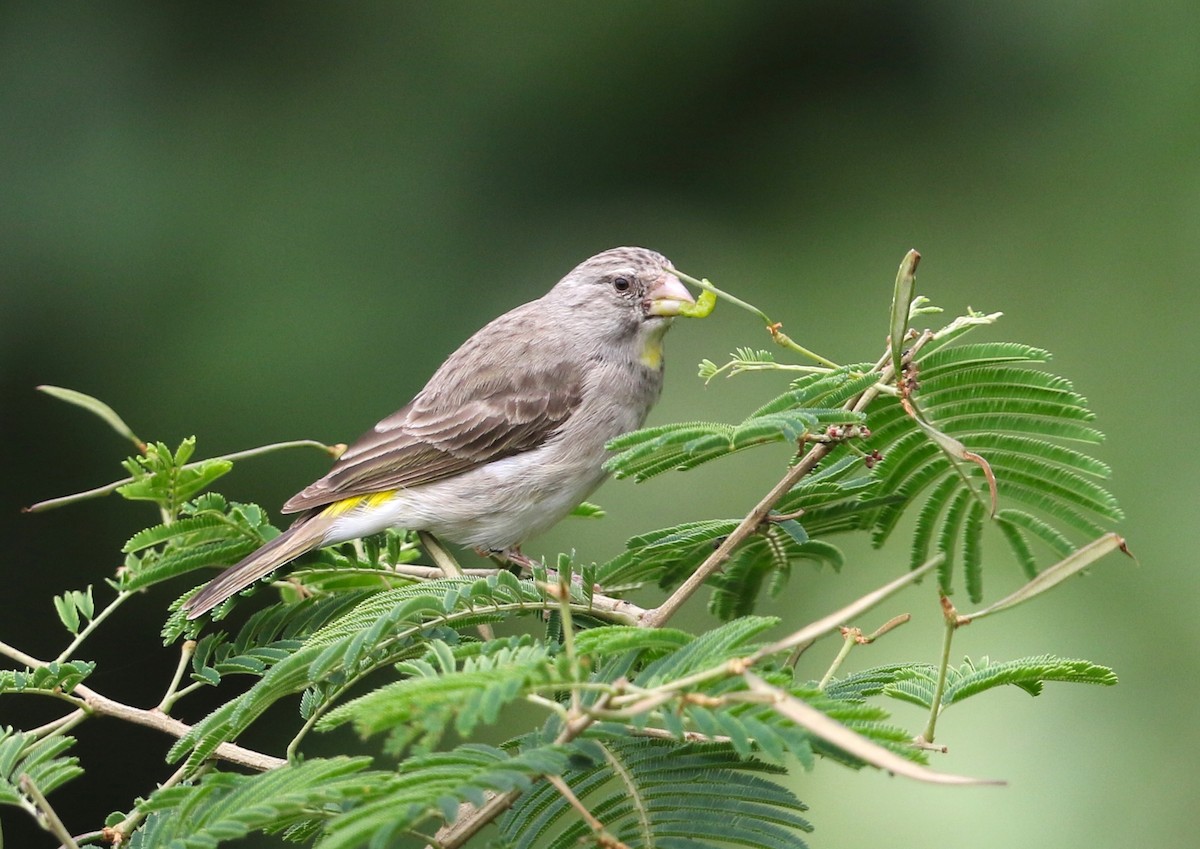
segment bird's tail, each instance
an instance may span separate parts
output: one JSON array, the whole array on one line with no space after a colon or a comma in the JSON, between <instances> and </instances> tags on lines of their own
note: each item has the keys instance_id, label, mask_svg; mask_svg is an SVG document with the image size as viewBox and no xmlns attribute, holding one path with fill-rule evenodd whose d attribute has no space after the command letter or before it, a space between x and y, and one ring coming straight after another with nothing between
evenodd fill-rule
<instances>
[{"instance_id":1,"label":"bird's tail","mask_svg":"<svg viewBox=\"0 0 1200 849\"><path fill-rule=\"evenodd\" d=\"M329 523L319 512L296 521L285 531L236 564L225 570L183 604L188 619L195 619L207 612L272 571L304 553L320 546L323 542Z\"/></svg>"}]
</instances>

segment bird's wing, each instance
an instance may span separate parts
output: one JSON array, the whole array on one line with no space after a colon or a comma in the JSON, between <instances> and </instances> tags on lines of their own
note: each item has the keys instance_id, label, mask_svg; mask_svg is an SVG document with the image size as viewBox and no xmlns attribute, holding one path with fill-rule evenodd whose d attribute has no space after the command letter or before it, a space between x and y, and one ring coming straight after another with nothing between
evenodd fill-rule
<instances>
[{"instance_id":1,"label":"bird's wing","mask_svg":"<svg viewBox=\"0 0 1200 849\"><path fill-rule=\"evenodd\" d=\"M491 461L533 449L547 440L569 417L581 401L583 383L581 371L561 366L516 368L509 364L485 374L474 373L469 390L438 392L435 380L407 406L383 420L346 450L328 474L290 499L282 508L285 513L303 511L346 499L400 488L416 486L463 473Z\"/></svg>"}]
</instances>

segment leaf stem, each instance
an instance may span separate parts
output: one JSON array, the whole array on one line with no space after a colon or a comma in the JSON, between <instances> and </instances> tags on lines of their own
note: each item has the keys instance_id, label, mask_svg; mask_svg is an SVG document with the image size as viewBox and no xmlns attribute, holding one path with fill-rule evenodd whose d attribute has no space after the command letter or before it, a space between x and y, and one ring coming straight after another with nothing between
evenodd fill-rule
<instances>
[{"instance_id":1,"label":"leaf stem","mask_svg":"<svg viewBox=\"0 0 1200 849\"><path fill-rule=\"evenodd\" d=\"M78 845L56 812L28 774L22 774L19 778L18 782L20 790L33 802L40 814L39 823L58 838L67 849L79 849Z\"/></svg>"},{"instance_id":2,"label":"leaf stem","mask_svg":"<svg viewBox=\"0 0 1200 849\"><path fill-rule=\"evenodd\" d=\"M559 569L557 585L546 584L544 589L559 602L559 608L564 650L567 659L571 680L571 707L576 714L581 708L581 693L577 685L582 682L583 676L575 646L573 618L570 603L570 572Z\"/></svg>"},{"instance_id":3,"label":"leaf stem","mask_svg":"<svg viewBox=\"0 0 1200 849\"><path fill-rule=\"evenodd\" d=\"M677 270L673 273L681 280L709 292L726 301L753 314L763 321L773 340L778 344L829 368L839 368L838 364L801 346L781 331L782 324L774 321L761 309L718 288L706 278L698 279Z\"/></svg>"},{"instance_id":4,"label":"leaf stem","mask_svg":"<svg viewBox=\"0 0 1200 849\"><path fill-rule=\"evenodd\" d=\"M196 647L196 641L190 639L184 641L181 648L179 661L171 681L159 704L156 709L165 714L169 714L174 704L184 694L179 691L179 686Z\"/></svg>"},{"instance_id":5,"label":"leaf stem","mask_svg":"<svg viewBox=\"0 0 1200 849\"><path fill-rule=\"evenodd\" d=\"M682 606L729 558L738 545L758 530L778 501L785 495L806 475L810 473L833 448L832 443L819 443L812 447L755 506L712 554L659 606L645 612L638 624L642 627L660 627L674 615ZM879 393L879 389L873 385L844 404L843 408L860 413ZM887 365L890 354L885 354L871 370L880 372L880 385L891 381L891 367Z\"/></svg>"},{"instance_id":6,"label":"leaf stem","mask_svg":"<svg viewBox=\"0 0 1200 849\"><path fill-rule=\"evenodd\" d=\"M423 530L416 532L421 545L430 556L441 571L443 577L463 577L465 573L462 567L454 557L440 542L432 533Z\"/></svg>"},{"instance_id":7,"label":"leaf stem","mask_svg":"<svg viewBox=\"0 0 1200 849\"><path fill-rule=\"evenodd\" d=\"M38 739L52 735L56 736L65 733L86 719L88 715L86 710L81 707L70 713L26 732Z\"/></svg>"},{"instance_id":8,"label":"leaf stem","mask_svg":"<svg viewBox=\"0 0 1200 849\"><path fill-rule=\"evenodd\" d=\"M826 688L835 673L848 656L851 651L857 644L862 635L861 629L849 628L842 628L843 642L836 656L817 686L822 692Z\"/></svg>"},{"instance_id":9,"label":"leaf stem","mask_svg":"<svg viewBox=\"0 0 1200 849\"><path fill-rule=\"evenodd\" d=\"M303 439L276 443L226 454L186 464L181 469L192 469L200 466L209 460L223 460L234 461L295 447L315 447L334 457L339 456L344 447L339 445L330 446L315 440ZM39 512L111 494L120 487L135 481L134 477L128 477L93 489L41 501L21 509L24 513Z\"/></svg>"},{"instance_id":10,"label":"leaf stem","mask_svg":"<svg viewBox=\"0 0 1200 849\"><path fill-rule=\"evenodd\" d=\"M118 591L114 599L83 627L72 641L55 659L59 663L66 662L75 651L92 632L134 593L130 591Z\"/></svg>"},{"instance_id":11,"label":"leaf stem","mask_svg":"<svg viewBox=\"0 0 1200 849\"><path fill-rule=\"evenodd\" d=\"M945 623L941 655L939 661L937 678L928 721L924 730L916 741L918 745L933 744L937 720L940 714L950 659L953 636L958 627L956 610L948 598L944 594L940 596Z\"/></svg>"},{"instance_id":12,"label":"leaf stem","mask_svg":"<svg viewBox=\"0 0 1200 849\"><path fill-rule=\"evenodd\" d=\"M580 815L591 830L597 845L610 849L630 849L627 845L608 833L603 823L585 806L562 778L556 775L546 775L545 778Z\"/></svg>"}]
</instances>

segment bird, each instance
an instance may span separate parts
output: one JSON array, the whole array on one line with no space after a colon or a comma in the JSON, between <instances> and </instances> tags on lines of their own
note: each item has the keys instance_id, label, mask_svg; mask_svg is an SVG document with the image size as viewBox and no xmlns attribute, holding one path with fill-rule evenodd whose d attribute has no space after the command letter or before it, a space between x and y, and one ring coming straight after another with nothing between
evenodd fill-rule
<instances>
[{"instance_id":1,"label":"bird","mask_svg":"<svg viewBox=\"0 0 1200 849\"><path fill-rule=\"evenodd\" d=\"M306 552L396 528L433 533L437 538L522 564L521 543L557 523L598 487L605 477L606 442L642 426L661 393L664 372L663 339L673 320L695 301L664 255L642 247L618 247L596 254L575 267L541 297L517 307L486 324L450 355L406 406L379 421L340 455L329 472L286 501L281 512L300 514L286 530L213 579L183 603L188 619L196 618Z\"/></svg>"}]
</instances>

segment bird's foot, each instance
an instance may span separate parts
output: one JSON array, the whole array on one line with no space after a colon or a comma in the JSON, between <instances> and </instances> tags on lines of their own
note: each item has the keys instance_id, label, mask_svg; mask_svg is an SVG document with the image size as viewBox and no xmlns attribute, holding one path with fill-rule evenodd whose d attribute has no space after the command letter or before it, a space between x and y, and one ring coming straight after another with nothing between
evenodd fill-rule
<instances>
[{"instance_id":1,"label":"bird's foot","mask_svg":"<svg viewBox=\"0 0 1200 849\"><path fill-rule=\"evenodd\" d=\"M535 567L541 567L542 563L526 556L521 552L519 546L507 549L475 549L482 556L490 557L502 565L516 566L531 573Z\"/></svg>"}]
</instances>

